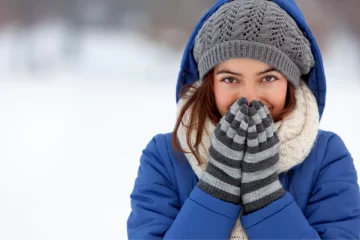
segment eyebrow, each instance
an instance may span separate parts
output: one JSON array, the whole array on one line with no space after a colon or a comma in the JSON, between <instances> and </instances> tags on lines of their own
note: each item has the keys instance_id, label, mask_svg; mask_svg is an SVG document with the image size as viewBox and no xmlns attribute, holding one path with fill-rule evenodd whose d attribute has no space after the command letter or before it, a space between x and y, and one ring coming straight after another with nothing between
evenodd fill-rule
<instances>
[{"instance_id":1,"label":"eyebrow","mask_svg":"<svg viewBox=\"0 0 360 240\"><path fill-rule=\"evenodd\" d=\"M217 70L216 75L221 74L230 74L242 77L243 75L241 73L237 73L226 69L222 69L218 71ZM261 75L271 72L275 71L279 72L276 69L271 67L271 68L265 70L257 73L256 75L258 76Z\"/></svg>"}]
</instances>

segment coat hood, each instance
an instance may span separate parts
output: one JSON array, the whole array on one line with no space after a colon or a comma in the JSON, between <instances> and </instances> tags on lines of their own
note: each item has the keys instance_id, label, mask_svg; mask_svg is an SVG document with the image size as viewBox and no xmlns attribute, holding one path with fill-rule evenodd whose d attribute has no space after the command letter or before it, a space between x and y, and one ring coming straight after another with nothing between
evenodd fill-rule
<instances>
[{"instance_id":1,"label":"coat hood","mask_svg":"<svg viewBox=\"0 0 360 240\"><path fill-rule=\"evenodd\" d=\"M318 106L320 119L325 108L326 92L326 80L324 70L323 62L320 50L315 38L304 18L302 13L296 4L294 0L271 0L282 8L293 18L304 35L309 41L311 45L311 49L315 60L315 65L309 74L308 82L308 86L315 96ZM220 7L224 4L233 0L218 0L205 14L196 25L194 30L189 39L184 52L178 77L176 88L176 101L179 102L180 90L184 85L192 84L199 79L199 73L197 69L197 64L193 55L193 51L195 39L204 22Z\"/></svg>"}]
</instances>

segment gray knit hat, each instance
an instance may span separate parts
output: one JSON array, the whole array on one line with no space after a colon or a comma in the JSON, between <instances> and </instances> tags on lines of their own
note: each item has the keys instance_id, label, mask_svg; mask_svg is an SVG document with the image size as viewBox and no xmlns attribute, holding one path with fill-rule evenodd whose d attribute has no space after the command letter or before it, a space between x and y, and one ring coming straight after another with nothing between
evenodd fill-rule
<instances>
[{"instance_id":1,"label":"gray knit hat","mask_svg":"<svg viewBox=\"0 0 360 240\"><path fill-rule=\"evenodd\" d=\"M295 87L299 86L300 78L302 74L308 74L311 69L315 64L308 39L304 36L294 20L280 7L274 2L266 0L235 0L221 6L216 12L205 21L196 38L193 53L198 66L200 80L213 68L219 63L226 60L234 58L248 58L261 61L273 67L283 74Z\"/></svg>"}]
</instances>

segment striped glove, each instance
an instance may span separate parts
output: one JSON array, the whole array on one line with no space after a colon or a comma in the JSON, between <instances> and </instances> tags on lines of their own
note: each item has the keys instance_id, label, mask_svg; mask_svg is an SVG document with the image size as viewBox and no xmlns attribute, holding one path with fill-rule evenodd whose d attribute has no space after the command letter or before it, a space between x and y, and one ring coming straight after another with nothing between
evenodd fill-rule
<instances>
[{"instance_id":1,"label":"striped glove","mask_svg":"<svg viewBox=\"0 0 360 240\"><path fill-rule=\"evenodd\" d=\"M264 207L283 196L285 192L279 180L277 172L277 163L279 159L279 151L280 143L275 130L273 121L269 111L265 105L258 101L252 101L249 108L249 126L247 130L247 135L246 150L242 166L241 193L242 204L244 209L244 214L248 214Z\"/></svg>"},{"instance_id":2,"label":"striped glove","mask_svg":"<svg viewBox=\"0 0 360 240\"><path fill-rule=\"evenodd\" d=\"M211 145L209 149L209 161L205 170L198 183L198 187L207 193L215 197L223 200L229 202L240 204L241 165L244 155L244 149L247 129L249 120L248 113L248 103L245 98L241 98L233 104L228 112L222 117L211 138Z\"/></svg>"}]
</instances>

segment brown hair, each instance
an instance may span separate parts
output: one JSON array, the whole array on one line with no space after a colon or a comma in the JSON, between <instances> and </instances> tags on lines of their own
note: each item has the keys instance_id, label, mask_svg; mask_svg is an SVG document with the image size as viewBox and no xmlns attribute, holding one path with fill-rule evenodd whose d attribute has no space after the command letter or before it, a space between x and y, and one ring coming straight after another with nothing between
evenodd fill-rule
<instances>
[{"instance_id":1,"label":"brown hair","mask_svg":"<svg viewBox=\"0 0 360 240\"><path fill-rule=\"evenodd\" d=\"M185 152L178 141L178 131L180 124L184 124L182 120L185 114L190 107L189 123L186 127L186 134L187 144L191 152L195 157L199 163L203 163L200 158L199 148L204 130L205 121L208 119L215 125L220 121L221 117L216 105L213 87L213 69L204 78L203 82L200 86L188 85L184 86L181 90L180 95L181 98L186 98L187 100L180 112L177 119L172 136L172 144L175 149L181 152ZM280 113L275 116L273 116L274 122L281 120L287 116L292 112L296 105L295 92L295 88L292 84L288 84L287 91L286 101L284 109ZM196 130L196 139L194 145L191 141L191 134Z\"/></svg>"}]
</instances>

